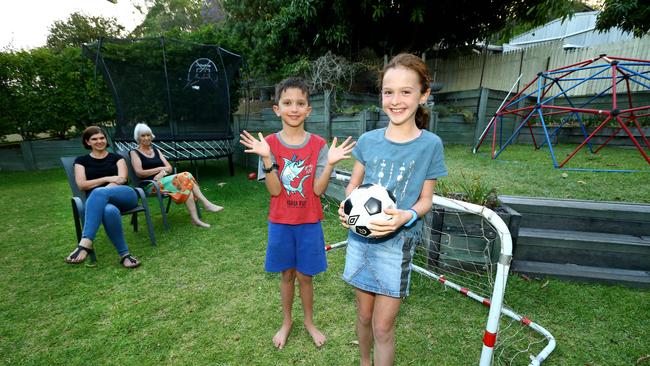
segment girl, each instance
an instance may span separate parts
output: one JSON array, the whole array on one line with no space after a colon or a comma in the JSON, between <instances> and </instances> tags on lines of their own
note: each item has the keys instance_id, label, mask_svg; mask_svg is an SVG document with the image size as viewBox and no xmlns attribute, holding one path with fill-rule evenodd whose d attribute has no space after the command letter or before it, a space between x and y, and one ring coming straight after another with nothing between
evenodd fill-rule
<instances>
[{"instance_id":1,"label":"girl","mask_svg":"<svg viewBox=\"0 0 650 366\"><path fill-rule=\"evenodd\" d=\"M356 330L359 343L361 365L371 365L371 350L374 343L374 366L393 365L395 354L395 323L402 298L408 295L412 258L422 225L419 219L431 209L435 183L437 178L447 175L444 159L442 142L438 136L426 130L429 118L429 112L421 106L428 98L430 77L425 64L420 58L411 54L398 54L386 65L380 74L382 101L382 108L390 120L388 127L367 132L360 137L353 151L356 160L346 194L361 184L372 183L380 184L393 192L397 200L397 209L385 209L386 214L393 215L391 220L371 222L368 226L372 233L369 238L362 237L350 231L343 279L355 287L357 308ZM339 211L340 220L345 227L346 218L342 202Z\"/></svg>"}]
</instances>

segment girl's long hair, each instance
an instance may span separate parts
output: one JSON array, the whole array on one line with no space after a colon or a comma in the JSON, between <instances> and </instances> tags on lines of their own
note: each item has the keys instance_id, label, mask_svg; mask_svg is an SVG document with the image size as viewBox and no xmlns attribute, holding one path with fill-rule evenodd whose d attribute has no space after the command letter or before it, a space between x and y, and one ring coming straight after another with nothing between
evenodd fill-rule
<instances>
[{"instance_id":1,"label":"girl's long hair","mask_svg":"<svg viewBox=\"0 0 650 366\"><path fill-rule=\"evenodd\" d=\"M421 88L420 89L421 94L426 93L429 88L431 77L427 67L420 57L414 55L409 53L402 53L393 57L384 67L380 73L379 77L380 89L385 74L389 69L399 67L407 68L414 71L418 76ZM415 117L416 126L421 129L427 129L429 122L429 110L420 105L419 104Z\"/></svg>"}]
</instances>

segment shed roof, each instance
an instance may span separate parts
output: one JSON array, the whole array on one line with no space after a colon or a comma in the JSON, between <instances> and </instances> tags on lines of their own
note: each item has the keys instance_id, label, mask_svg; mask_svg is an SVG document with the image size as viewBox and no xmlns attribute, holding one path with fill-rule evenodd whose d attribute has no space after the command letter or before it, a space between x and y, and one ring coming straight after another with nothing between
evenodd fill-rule
<instances>
[{"instance_id":1,"label":"shed roof","mask_svg":"<svg viewBox=\"0 0 650 366\"><path fill-rule=\"evenodd\" d=\"M596 21L599 11L584 12L577 13L570 19L563 20L559 18L536 28L514 37L507 43L503 44L503 51L506 52L534 46L545 42L557 40L563 40L563 48L581 48L604 43L611 43L630 40L635 36L628 32L623 32L617 28L613 28L607 31L600 33L595 28Z\"/></svg>"}]
</instances>

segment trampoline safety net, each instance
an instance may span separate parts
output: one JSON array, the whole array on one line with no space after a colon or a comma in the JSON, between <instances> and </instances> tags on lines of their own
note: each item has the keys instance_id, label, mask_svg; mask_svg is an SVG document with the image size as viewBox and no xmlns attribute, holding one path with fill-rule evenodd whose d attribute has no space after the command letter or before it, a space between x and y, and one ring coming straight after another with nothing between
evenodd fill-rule
<instances>
[{"instance_id":1,"label":"trampoline safety net","mask_svg":"<svg viewBox=\"0 0 650 366\"><path fill-rule=\"evenodd\" d=\"M196 160L228 157L232 168L233 138L231 127L232 107L237 108L239 77L240 68L242 64L240 56L215 45L200 44L160 37L139 39L102 39L96 43L83 45L83 54L94 62L97 74L101 73L113 96L116 113L116 123L111 136L116 150L130 150L136 146L133 136L134 125L141 122L146 123L153 129L155 137L154 143L169 160Z\"/></svg>"}]
</instances>

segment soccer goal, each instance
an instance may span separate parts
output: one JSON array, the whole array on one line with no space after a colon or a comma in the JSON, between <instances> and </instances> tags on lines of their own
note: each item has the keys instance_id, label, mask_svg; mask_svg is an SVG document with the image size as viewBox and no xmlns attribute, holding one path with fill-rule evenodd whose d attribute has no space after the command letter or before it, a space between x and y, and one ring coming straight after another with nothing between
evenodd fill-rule
<instances>
[{"instance_id":1,"label":"soccer goal","mask_svg":"<svg viewBox=\"0 0 650 366\"><path fill-rule=\"evenodd\" d=\"M417 247L413 262L413 270L424 278L457 292L456 296L473 300L487 309L479 364L483 366L490 365L540 365L555 348L555 339L545 328L526 317L518 314L504 302L510 264L512 257L512 242L510 233L504 221L491 209L481 206L457 200L434 196L432 210L424 219L423 235ZM345 247L346 241L327 246L327 251ZM334 199L328 198L328 204L338 208ZM338 179L345 180L346 176L337 176Z\"/></svg>"}]
</instances>

